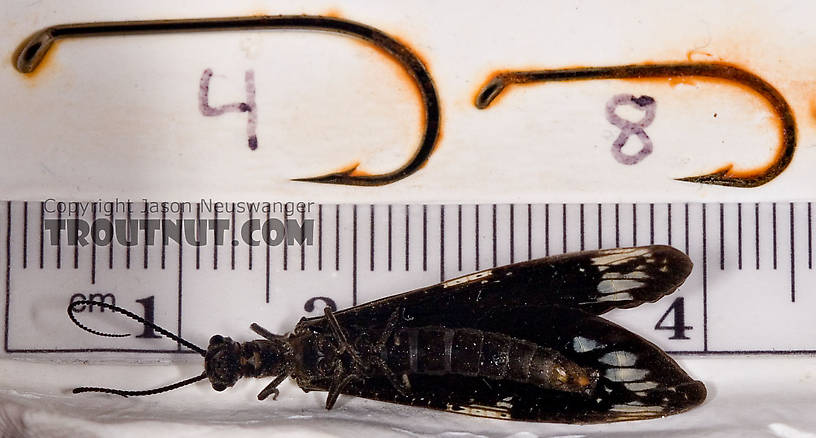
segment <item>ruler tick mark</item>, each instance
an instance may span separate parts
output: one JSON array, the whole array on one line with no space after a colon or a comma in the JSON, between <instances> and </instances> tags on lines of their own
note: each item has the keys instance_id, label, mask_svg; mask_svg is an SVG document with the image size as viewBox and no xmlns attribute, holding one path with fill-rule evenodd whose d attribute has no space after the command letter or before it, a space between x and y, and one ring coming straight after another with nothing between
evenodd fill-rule
<instances>
[{"instance_id":1,"label":"ruler tick mark","mask_svg":"<svg viewBox=\"0 0 816 438\"><path fill-rule=\"evenodd\" d=\"M201 210L201 204L200 202L196 204L195 232L195 262L196 270L200 270L200 259L201 237L201 220L200 216Z\"/></svg>"},{"instance_id":2,"label":"ruler tick mark","mask_svg":"<svg viewBox=\"0 0 816 438\"><path fill-rule=\"evenodd\" d=\"M689 241L689 207L688 203L685 203L684 213L685 213L684 221L685 225L685 252L687 255L690 254Z\"/></svg>"},{"instance_id":3,"label":"ruler tick mark","mask_svg":"<svg viewBox=\"0 0 816 438\"><path fill-rule=\"evenodd\" d=\"M637 240L637 204L633 204L632 207L632 211L633 217L632 221L633 225L633 241L632 246L636 246L638 245Z\"/></svg>"},{"instance_id":4,"label":"ruler tick mark","mask_svg":"<svg viewBox=\"0 0 816 438\"><path fill-rule=\"evenodd\" d=\"M423 271L427 271L427 204L423 204L422 217L423 222L422 231L422 263Z\"/></svg>"},{"instance_id":5,"label":"ruler tick mark","mask_svg":"<svg viewBox=\"0 0 816 438\"><path fill-rule=\"evenodd\" d=\"M114 249L116 240L112 234L108 248L108 266L109 270L112 270L114 266ZM114 228L114 202L108 203L109 209L109 218L111 226L110 230L113 234Z\"/></svg>"},{"instance_id":6,"label":"ruler tick mark","mask_svg":"<svg viewBox=\"0 0 816 438\"><path fill-rule=\"evenodd\" d=\"M340 270L340 206L338 203L335 207L335 270L338 271Z\"/></svg>"},{"instance_id":7,"label":"ruler tick mark","mask_svg":"<svg viewBox=\"0 0 816 438\"><path fill-rule=\"evenodd\" d=\"M567 236L568 232L567 227L567 205L562 203L562 253L567 253Z\"/></svg>"},{"instance_id":8,"label":"ruler tick mark","mask_svg":"<svg viewBox=\"0 0 816 438\"><path fill-rule=\"evenodd\" d=\"M759 217L760 207L759 203L755 203L755 239L756 261L756 269L759 270L760 268L760 222Z\"/></svg>"},{"instance_id":9,"label":"ruler tick mark","mask_svg":"<svg viewBox=\"0 0 816 438\"><path fill-rule=\"evenodd\" d=\"M270 278L271 274L270 267L270 243L268 239L261 239L265 241L265 299L266 303L270 303ZM266 208L266 224L269 224L270 220L270 212L271 208Z\"/></svg>"},{"instance_id":10,"label":"ruler tick mark","mask_svg":"<svg viewBox=\"0 0 816 438\"><path fill-rule=\"evenodd\" d=\"M602 209L603 205L601 203L597 203L597 212L598 244L598 249L603 248L603 235L602 226L603 216Z\"/></svg>"},{"instance_id":11,"label":"ruler tick mark","mask_svg":"<svg viewBox=\"0 0 816 438\"><path fill-rule=\"evenodd\" d=\"M61 242L61 226L57 226L56 229L57 242L56 261L56 268L59 269L61 268L61 251L62 247ZM60 209L57 209L57 224L60 224L62 220L61 213Z\"/></svg>"},{"instance_id":12,"label":"ruler tick mark","mask_svg":"<svg viewBox=\"0 0 816 438\"><path fill-rule=\"evenodd\" d=\"M282 267L283 271L288 271L288 246L287 241L289 237L288 222L287 214L284 209L282 220L284 232L284 238L281 242L282 250ZM267 220L267 224L269 224L270 220Z\"/></svg>"},{"instance_id":13,"label":"ruler tick mark","mask_svg":"<svg viewBox=\"0 0 816 438\"><path fill-rule=\"evenodd\" d=\"M650 203L649 205L650 217L650 245L654 245L655 241L655 236L654 238L655 233L654 212L654 203Z\"/></svg>"},{"instance_id":14,"label":"ruler tick mark","mask_svg":"<svg viewBox=\"0 0 816 438\"><path fill-rule=\"evenodd\" d=\"M388 227L387 231L388 235L387 250L387 263L388 271L392 271L392 260L393 240L392 229L393 225L392 212L392 206L390 203L388 206Z\"/></svg>"},{"instance_id":15,"label":"ruler tick mark","mask_svg":"<svg viewBox=\"0 0 816 438\"><path fill-rule=\"evenodd\" d=\"M794 223L795 219L794 204L792 201L789 205L790 223L790 271L791 293L791 302L795 302L795 249L794 242L795 232Z\"/></svg>"},{"instance_id":16,"label":"ruler tick mark","mask_svg":"<svg viewBox=\"0 0 816 438\"><path fill-rule=\"evenodd\" d=\"M492 223L491 227L492 235L492 266L495 267L497 266L497 205L493 203L492 208Z\"/></svg>"},{"instance_id":17,"label":"ruler tick mark","mask_svg":"<svg viewBox=\"0 0 816 438\"><path fill-rule=\"evenodd\" d=\"M410 214L410 206L406 204L405 207L405 246L404 250L405 254L405 271L409 271L410 265L410 247L409 243L410 235L410 222L409 218Z\"/></svg>"},{"instance_id":18,"label":"ruler tick mark","mask_svg":"<svg viewBox=\"0 0 816 438\"><path fill-rule=\"evenodd\" d=\"M131 218L132 212L131 207L132 201L128 200L127 202L126 221L126 236L127 236L125 244L126 256L126 269L130 269L131 249L132 242L131 238L132 238Z\"/></svg>"},{"instance_id":19,"label":"ruler tick mark","mask_svg":"<svg viewBox=\"0 0 816 438\"><path fill-rule=\"evenodd\" d=\"M143 262L143 268L148 270L148 258L149 256L148 251L149 247L148 242L148 233L153 231L148 225L149 221L149 207L148 202L149 201L145 200L144 205L144 239Z\"/></svg>"},{"instance_id":20,"label":"ruler tick mark","mask_svg":"<svg viewBox=\"0 0 816 438\"><path fill-rule=\"evenodd\" d=\"M743 249L742 236L742 204L738 202L737 206L738 218L737 217L738 226L737 230L738 236L738 270L742 270L742 253Z\"/></svg>"},{"instance_id":21,"label":"ruler tick mark","mask_svg":"<svg viewBox=\"0 0 816 438\"><path fill-rule=\"evenodd\" d=\"M161 247L161 269L164 270L166 266L166 249L168 241L167 236L166 211L166 202L162 202L161 221L161 234L162 238Z\"/></svg>"},{"instance_id":22,"label":"ruler tick mark","mask_svg":"<svg viewBox=\"0 0 816 438\"><path fill-rule=\"evenodd\" d=\"M370 206L370 220L369 224L370 228L370 271L374 271L375 267L375 207L372 203Z\"/></svg>"},{"instance_id":23,"label":"ruler tick mark","mask_svg":"<svg viewBox=\"0 0 816 438\"><path fill-rule=\"evenodd\" d=\"M811 212L812 208L812 202L807 202L807 210L808 218L807 222L808 240L808 268L811 269L813 268L813 260L812 241L813 243L812 234L812 216Z\"/></svg>"},{"instance_id":24,"label":"ruler tick mark","mask_svg":"<svg viewBox=\"0 0 816 438\"><path fill-rule=\"evenodd\" d=\"M213 230L213 270L218 270L218 247L220 246L218 243L219 232L218 219L218 211L214 207L213 211L214 215ZM145 254L147 254L147 250L145 250Z\"/></svg>"},{"instance_id":25,"label":"ruler tick mark","mask_svg":"<svg viewBox=\"0 0 816 438\"><path fill-rule=\"evenodd\" d=\"M671 203L667 203L667 232L668 230L667 241L668 245L672 246L672 205Z\"/></svg>"},{"instance_id":26,"label":"ruler tick mark","mask_svg":"<svg viewBox=\"0 0 816 438\"><path fill-rule=\"evenodd\" d=\"M458 270L462 272L462 206L461 203L458 207L457 233L458 235Z\"/></svg>"},{"instance_id":27,"label":"ruler tick mark","mask_svg":"<svg viewBox=\"0 0 816 438\"><path fill-rule=\"evenodd\" d=\"M305 217L305 209L301 211L300 241L300 249L301 247L300 256L300 263L301 271L305 271L305 250L306 246L305 233L306 218Z\"/></svg>"},{"instance_id":28,"label":"ruler tick mark","mask_svg":"<svg viewBox=\"0 0 816 438\"><path fill-rule=\"evenodd\" d=\"M352 204L353 222L352 249L352 305L357 306L357 270L358 266L357 253L358 228L357 219L357 204Z\"/></svg>"},{"instance_id":29,"label":"ruler tick mark","mask_svg":"<svg viewBox=\"0 0 816 438\"><path fill-rule=\"evenodd\" d=\"M177 299L177 329L176 333L180 338L182 335L182 315L183 293L183 265L184 267L183 258L183 239L180 237L184 235L183 228L183 208L179 208L179 233L180 235L178 247L178 264L177 287L178 294ZM177 341L177 351L181 351L181 343Z\"/></svg>"},{"instance_id":30,"label":"ruler tick mark","mask_svg":"<svg viewBox=\"0 0 816 438\"><path fill-rule=\"evenodd\" d=\"M701 204L702 208L702 243L703 265L703 304L704 346L703 350L708 352L708 342L707 317L708 313L707 302L708 269L707 262L707 229L706 208L706 204Z\"/></svg>"},{"instance_id":31,"label":"ruler tick mark","mask_svg":"<svg viewBox=\"0 0 816 438\"><path fill-rule=\"evenodd\" d=\"M11 268L12 264L11 259L11 233L12 211L12 202L7 200L6 246L6 262L5 285L5 313L4 336L4 350L8 352L9 350L9 325L10 303L10 290Z\"/></svg>"},{"instance_id":32,"label":"ruler tick mark","mask_svg":"<svg viewBox=\"0 0 816 438\"><path fill-rule=\"evenodd\" d=\"M234 201L232 204L232 210L230 215L231 227L230 257L231 270L235 270L235 248L237 242L235 238L236 219L236 215L235 211L236 207Z\"/></svg>"},{"instance_id":33,"label":"ruler tick mark","mask_svg":"<svg viewBox=\"0 0 816 438\"><path fill-rule=\"evenodd\" d=\"M773 269L776 270L777 268L777 258L778 254L777 247L777 212L776 205L775 201L772 205L772 216L773 238Z\"/></svg>"},{"instance_id":34,"label":"ruler tick mark","mask_svg":"<svg viewBox=\"0 0 816 438\"><path fill-rule=\"evenodd\" d=\"M441 203L440 208L440 269L440 282L445 281L445 205Z\"/></svg>"},{"instance_id":35,"label":"ruler tick mark","mask_svg":"<svg viewBox=\"0 0 816 438\"><path fill-rule=\"evenodd\" d=\"M96 237L97 225L96 221L97 215L97 203L93 202L92 207L91 237L91 284L95 284L96 276L96 263L97 241Z\"/></svg>"},{"instance_id":36,"label":"ruler tick mark","mask_svg":"<svg viewBox=\"0 0 816 438\"><path fill-rule=\"evenodd\" d=\"M39 242L39 268L44 270L44 224L45 204L42 200L40 203L40 219Z\"/></svg>"},{"instance_id":37,"label":"ruler tick mark","mask_svg":"<svg viewBox=\"0 0 816 438\"><path fill-rule=\"evenodd\" d=\"M23 269L27 268L28 251L27 247L28 223L28 201L23 202L23 250L22 265Z\"/></svg>"},{"instance_id":38,"label":"ruler tick mark","mask_svg":"<svg viewBox=\"0 0 816 438\"><path fill-rule=\"evenodd\" d=\"M545 226L544 224L545 232L545 256L550 256L550 247L549 218L549 204L545 204Z\"/></svg>"},{"instance_id":39,"label":"ruler tick mark","mask_svg":"<svg viewBox=\"0 0 816 438\"><path fill-rule=\"evenodd\" d=\"M509 250L510 252L510 262L511 264L515 262L515 232L514 227L515 229L515 223L514 210L515 204L510 204L509 207L510 211L509 212L510 217L509 218L510 222L509 231L510 246Z\"/></svg>"},{"instance_id":40,"label":"ruler tick mark","mask_svg":"<svg viewBox=\"0 0 816 438\"><path fill-rule=\"evenodd\" d=\"M253 269L253 246L251 243L247 245L248 249L248 269L251 270ZM250 224L254 223L253 222L253 214L252 209L249 209L249 214L248 216Z\"/></svg>"},{"instance_id":41,"label":"ruler tick mark","mask_svg":"<svg viewBox=\"0 0 816 438\"><path fill-rule=\"evenodd\" d=\"M479 213L479 204L475 204L475 270L479 271L480 263L480 256L479 258L480 246Z\"/></svg>"},{"instance_id":42,"label":"ruler tick mark","mask_svg":"<svg viewBox=\"0 0 816 438\"><path fill-rule=\"evenodd\" d=\"M615 203L615 247L620 247L620 221L619 208L619 204Z\"/></svg>"},{"instance_id":43,"label":"ruler tick mark","mask_svg":"<svg viewBox=\"0 0 816 438\"><path fill-rule=\"evenodd\" d=\"M532 205L528 203L527 206L527 259L530 260L532 259Z\"/></svg>"},{"instance_id":44,"label":"ruler tick mark","mask_svg":"<svg viewBox=\"0 0 816 438\"><path fill-rule=\"evenodd\" d=\"M323 266L323 242L322 244L323 236L323 204L319 204L318 207L318 270L322 272Z\"/></svg>"},{"instance_id":45,"label":"ruler tick mark","mask_svg":"<svg viewBox=\"0 0 816 438\"><path fill-rule=\"evenodd\" d=\"M579 213L580 231L579 235L580 239L580 250L583 251L585 250L585 224L584 209L584 205L582 202L579 206Z\"/></svg>"},{"instance_id":46,"label":"ruler tick mark","mask_svg":"<svg viewBox=\"0 0 816 438\"><path fill-rule=\"evenodd\" d=\"M725 217L724 204L719 202L719 240L720 262L720 270L725 270L725 236L724 238L725 229L724 225L725 221L724 215Z\"/></svg>"},{"instance_id":47,"label":"ruler tick mark","mask_svg":"<svg viewBox=\"0 0 816 438\"><path fill-rule=\"evenodd\" d=\"M79 269L79 244L78 240L79 232L79 203L75 201L74 222L73 236L69 236L69 244L73 243L74 248L73 261L73 265L74 269ZM72 243L70 237L72 237L74 241Z\"/></svg>"}]
</instances>

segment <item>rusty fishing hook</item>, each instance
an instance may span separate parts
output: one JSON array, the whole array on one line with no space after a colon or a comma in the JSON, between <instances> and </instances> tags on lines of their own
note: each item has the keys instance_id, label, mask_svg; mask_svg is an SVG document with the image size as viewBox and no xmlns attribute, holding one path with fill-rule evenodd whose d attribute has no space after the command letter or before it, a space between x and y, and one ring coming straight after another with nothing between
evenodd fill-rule
<instances>
[{"instance_id":1,"label":"rusty fishing hook","mask_svg":"<svg viewBox=\"0 0 816 438\"><path fill-rule=\"evenodd\" d=\"M709 174L680 178L676 179L682 181L736 187L758 187L770 181L782 173L792 160L797 141L796 125L792 110L783 96L769 83L755 74L738 67L724 63L691 62L686 63L644 64L598 67L589 67L547 70L515 71L497 73L488 79L476 96L474 103L477 108L484 109L509 85L541 82L616 79L640 79L684 77L695 77L723 79L748 88L767 101L780 121L781 134L779 151L771 163L764 167L751 172L732 172L733 164L728 164Z\"/></svg>"},{"instance_id":2,"label":"rusty fishing hook","mask_svg":"<svg viewBox=\"0 0 816 438\"><path fill-rule=\"evenodd\" d=\"M64 24L47 27L33 34L18 47L13 59L16 69L22 73L30 73L34 71L55 41L68 38L129 34L146 34L259 29L304 29L337 33L361 39L384 51L400 64L412 78L420 93L424 109L425 127L420 144L410 159L398 169L386 173L370 175L360 173L355 174L358 164L338 172L312 177L293 179L298 181L367 186L377 186L392 183L413 174L427 162L439 137L440 123L440 108L438 96L431 76L422 60L406 46L387 34L373 27L352 21L333 17L301 15L279 15L275 16L264 16L134 21Z\"/></svg>"}]
</instances>

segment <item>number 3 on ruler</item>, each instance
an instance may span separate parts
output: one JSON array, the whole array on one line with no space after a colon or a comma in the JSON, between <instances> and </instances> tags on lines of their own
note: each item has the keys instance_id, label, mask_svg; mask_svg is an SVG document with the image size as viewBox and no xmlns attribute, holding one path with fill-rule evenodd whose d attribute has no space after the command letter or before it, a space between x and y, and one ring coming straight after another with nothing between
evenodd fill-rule
<instances>
[{"instance_id":1,"label":"number 3 on ruler","mask_svg":"<svg viewBox=\"0 0 816 438\"><path fill-rule=\"evenodd\" d=\"M654 326L655 330L671 330L675 333L668 339L679 340L691 339L686 334L686 330L691 330L693 327L685 325L684 297L677 297L672 303L666 311ZM673 325L664 325L664 321L668 318L670 314L673 315Z\"/></svg>"}]
</instances>

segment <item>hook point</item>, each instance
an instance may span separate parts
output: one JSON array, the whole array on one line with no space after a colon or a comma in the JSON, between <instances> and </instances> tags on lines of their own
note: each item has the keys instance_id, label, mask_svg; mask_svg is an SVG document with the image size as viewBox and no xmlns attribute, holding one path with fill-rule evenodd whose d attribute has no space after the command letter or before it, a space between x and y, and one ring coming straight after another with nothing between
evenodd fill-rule
<instances>
[{"instance_id":1,"label":"hook point","mask_svg":"<svg viewBox=\"0 0 816 438\"><path fill-rule=\"evenodd\" d=\"M359 165L359 162L339 171L314 177L295 178L291 181L306 182L333 184L360 185L380 185L378 184L372 184L371 181L352 175Z\"/></svg>"},{"instance_id":2,"label":"hook point","mask_svg":"<svg viewBox=\"0 0 816 438\"><path fill-rule=\"evenodd\" d=\"M679 181L722 186L750 188L759 186L767 182L767 180L759 177L733 177L728 175L733 168L733 164L729 164L711 173L694 176L679 178L674 179Z\"/></svg>"}]
</instances>

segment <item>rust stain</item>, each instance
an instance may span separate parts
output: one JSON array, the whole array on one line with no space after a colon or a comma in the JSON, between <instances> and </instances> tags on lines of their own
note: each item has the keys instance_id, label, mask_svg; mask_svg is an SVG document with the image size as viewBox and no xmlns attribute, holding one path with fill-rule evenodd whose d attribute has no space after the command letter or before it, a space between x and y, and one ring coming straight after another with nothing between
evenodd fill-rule
<instances>
[{"instance_id":1,"label":"rust stain","mask_svg":"<svg viewBox=\"0 0 816 438\"><path fill-rule=\"evenodd\" d=\"M322 15L325 16L335 18L344 18L341 10L337 7L333 7L325 11Z\"/></svg>"},{"instance_id":2,"label":"rust stain","mask_svg":"<svg viewBox=\"0 0 816 438\"><path fill-rule=\"evenodd\" d=\"M810 114L813 119L816 120L816 99L812 99L810 103Z\"/></svg>"}]
</instances>

